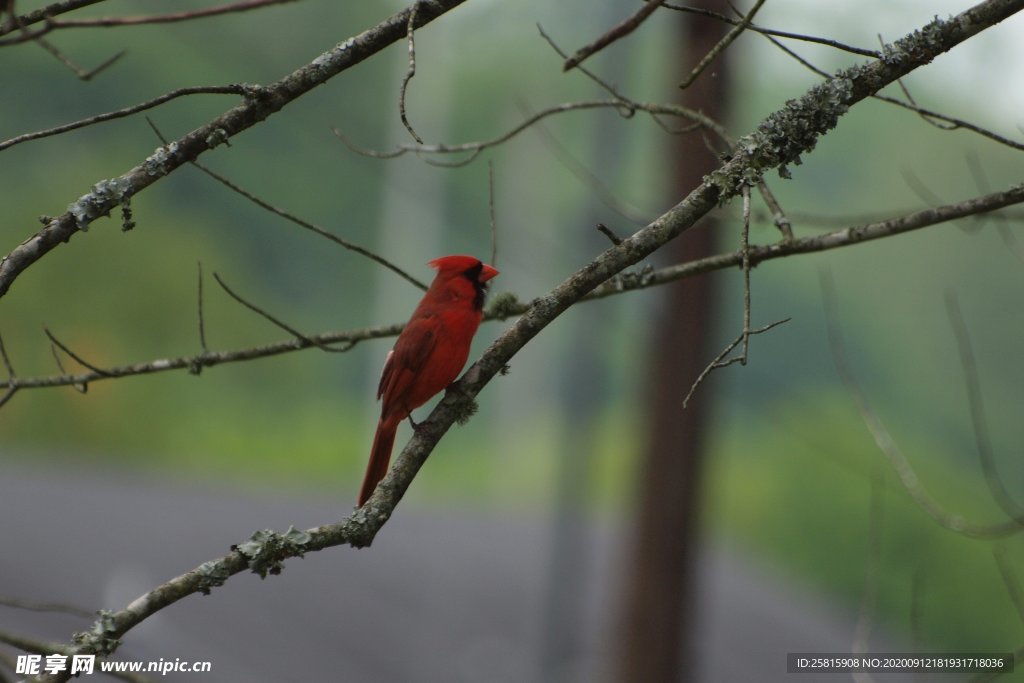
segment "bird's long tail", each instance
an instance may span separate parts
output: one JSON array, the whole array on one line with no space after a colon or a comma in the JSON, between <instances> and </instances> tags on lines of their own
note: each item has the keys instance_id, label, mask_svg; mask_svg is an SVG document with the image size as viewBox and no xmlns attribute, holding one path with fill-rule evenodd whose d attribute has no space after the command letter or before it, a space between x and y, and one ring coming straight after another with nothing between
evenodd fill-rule
<instances>
[{"instance_id":1,"label":"bird's long tail","mask_svg":"<svg viewBox=\"0 0 1024 683\"><path fill-rule=\"evenodd\" d=\"M398 425L382 419L378 425L364 479L358 496L358 505L362 506L371 495L387 472Z\"/></svg>"}]
</instances>

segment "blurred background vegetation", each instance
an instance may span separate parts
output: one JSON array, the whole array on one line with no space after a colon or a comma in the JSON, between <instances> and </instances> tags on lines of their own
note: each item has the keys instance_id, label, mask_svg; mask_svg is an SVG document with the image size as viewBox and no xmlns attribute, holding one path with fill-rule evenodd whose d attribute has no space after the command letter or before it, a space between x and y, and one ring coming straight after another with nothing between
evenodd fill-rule
<instances>
[{"instance_id":1,"label":"blurred background vegetation","mask_svg":"<svg viewBox=\"0 0 1024 683\"><path fill-rule=\"evenodd\" d=\"M1023 238L1018 209L1008 242L992 220L949 224L836 252L770 261L753 272L754 324L791 316L793 321L752 341L750 365L713 374L694 399L713 402L715 419L703 519L710 534L735 540L761 561L856 608L863 588L872 475L884 476L878 617L893 633L911 632L911 587L920 580L919 641L935 648L1012 650L1024 640L1024 628L993 560L993 543L961 538L936 526L908 498L874 444L832 365L822 312L819 271L830 270L854 373L926 485L948 510L980 522L999 518L978 467L961 363L945 310L944 293L956 292L974 343L991 439L1003 482L1024 499L1021 435ZM624 120L612 111L566 113L457 169L439 168L411 155L386 162L354 155L332 135L333 125L364 147L385 150L408 140L397 114L398 87L407 65L405 45L395 45L203 158L204 163L268 201L387 256L422 280L430 277L424 262L442 253L489 254L487 159L495 165L499 279L494 288L528 300L555 285L606 246L587 217L597 216L622 235L635 228L574 174L550 140L593 173L620 200L651 219L686 194L662 171L664 131L644 116ZM117 220L101 220L26 271L0 303L0 333L19 376L56 373L43 325L93 364L103 367L196 353L197 263L204 267L206 339L215 351L248 347L286 336L224 295L209 276L216 271L241 294L307 333L404 321L420 293L395 275L281 220L187 167L133 199L136 229L122 234ZM85 396L66 388L20 392L0 413L2 459L143 470L155 477L336 496L341 513L353 502L378 411L372 393L389 342L382 339L338 355L309 351L208 369L198 377L181 372L93 383ZM510 373L483 391L478 416L444 440L410 491L411 498L441 505L549 508L557 492L553 472L568 439L562 417L577 397L588 396L586 499L589 512L602 519L627 515L641 421L636 409L642 354L657 290L599 301L601 325L585 331L604 361L563 387L580 315L572 310L514 359ZM273 81L400 8L399 3L306 2L183 24L63 31L51 39L86 68L125 48L126 56L91 82L83 82L36 45L2 50L0 139L133 104L183 86ZM557 3L471 2L417 35L418 72L407 93L410 120L427 142L459 142L495 136L542 106L603 95L579 73L561 74L560 60L537 34L537 21L567 50L591 39L625 11L623 3L599 3L603 11L568 12ZM915 180L948 203L1021 181L1021 155L965 131L944 132L889 104L867 102L853 110L785 180L768 178L801 235L823 229L818 217L839 217L839 224L898 214L930 203L911 188ZM160 144L142 115L6 149L0 169L3 253L36 231L40 214L58 214L97 181L124 173ZM1021 74L988 73L987 64L1021 64L1019 16L908 79L919 103L1020 138ZM879 29L891 40L942 12L960 11L967 2L919 9L916 3L849 3L826 15L801 2L768 2L758 23L874 47ZM735 47L736 136L817 80L758 36L746 34ZM588 64L637 100L670 101L683 70L658 58L674 35L668 22L653 21ZM164 135L177 138L233 105L233 97L184 97L149 113ZM740 273L726 272L715 333L724 345L741 328ZM105 2L81 15L164 12L162 2ZM799 44L795 49L827 71L853 62L849 55ZM598 126L622 152L615 167L593 167ZM769 243L778 235L762 215L752 238ZM1024 558L1019 536L1002 544L1016 568ZM502 323L488 323L478 335L477 352L500 332Z\"/></svg>"}]
</instances>

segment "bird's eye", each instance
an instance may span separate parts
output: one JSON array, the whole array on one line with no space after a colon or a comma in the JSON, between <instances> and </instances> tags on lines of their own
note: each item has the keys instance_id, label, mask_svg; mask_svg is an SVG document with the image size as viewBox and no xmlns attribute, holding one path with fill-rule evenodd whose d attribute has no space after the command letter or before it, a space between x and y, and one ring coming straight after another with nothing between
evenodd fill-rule
<instances>
[{"instance_id":1,"label":"bird's eye","mask_svg":"<svg viewBox=\"0 0 1024 683\"><path fill-rule=\"evenodd\" d=\"M481 276L483 265L481 261L477 261L476 264L465 270L463 274L466 278L475 283L479 282L480 274Z\"/></svg>"}]
</instances>

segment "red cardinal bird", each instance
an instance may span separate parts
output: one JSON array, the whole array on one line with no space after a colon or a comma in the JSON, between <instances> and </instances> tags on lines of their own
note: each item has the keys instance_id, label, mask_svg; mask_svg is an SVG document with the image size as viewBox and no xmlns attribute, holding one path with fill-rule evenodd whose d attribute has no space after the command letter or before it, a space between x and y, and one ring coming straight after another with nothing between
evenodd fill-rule
<instances>
[{"instance_id":1,"label":"red cardinal bird","mask_svg":"<svg viewBox=\"0 0 1024 683\"><path fill-rule=\"evenodd\" d=\"M398 425L415 409L421 406L455 380L466 363L472 340L482 319L482 310L488 281L499 274L496 269L471 256L451 255L428 262L438 273L386 358L376 397L382 400L382 409L365 476L358 498L359 507L365 503L387 471Z\"/></svg>"}]
</instances>

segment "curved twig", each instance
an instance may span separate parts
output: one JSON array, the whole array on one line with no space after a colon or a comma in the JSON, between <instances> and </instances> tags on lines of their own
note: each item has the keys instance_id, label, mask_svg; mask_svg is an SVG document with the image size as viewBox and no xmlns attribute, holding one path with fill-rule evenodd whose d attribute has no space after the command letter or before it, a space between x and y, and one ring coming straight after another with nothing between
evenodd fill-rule
<instances>
[{"instance_id":1,"label":"curved twig","mask_svg":"<svg viewBox=\"0 0 1024 683\"><path fill-rule=\"evenodd\" d=\"M409 121L406 110L406 94L409 83L416 74L416 62L414 28L418 8L420 3L416 0L410 10L407 25L408 67L401 83L399 97L399 106L400 118L404 126L414 140L420 144L424 144L423 140L414 129Z\"/></svg>"},{"instance_id":2,"label":"curved twig","mask_svg":"<svg viewBox=\"0 0 1024 683\"><path fill-rule=\"evenodd\" d=\"M639 110L655 115L664 115L684 118L712 131L717 135L728 138L728 134L723 127L712 119L701 113L682 106L667 104L635 102L621 98L613 100L592 100L562 103L539 111L529 116L510 130L495 137L484 140L454 144L415 145L411 144L399 144L393 151L385 152L360 147L337 128L331 128L337 138L352 151L363 156L380 159L392 159L411 152L425 155L472 154L471 160L485 150L508 141L545 118L567 112L593 109L612 108L620 111L624 108ZM454 165L465 165L469 161L460 161Z\"/></svg>"}]
</instances>

